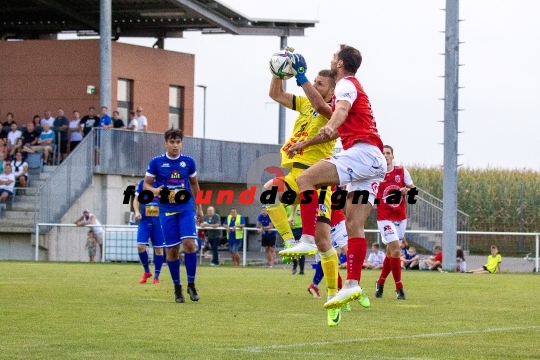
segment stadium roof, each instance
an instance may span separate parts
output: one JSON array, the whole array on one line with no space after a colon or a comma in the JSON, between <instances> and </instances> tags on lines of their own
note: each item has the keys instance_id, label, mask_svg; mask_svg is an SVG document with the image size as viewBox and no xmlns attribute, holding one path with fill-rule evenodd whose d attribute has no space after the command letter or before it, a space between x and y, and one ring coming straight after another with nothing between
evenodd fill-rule
<instances>
[{"instance_id":1,"label":"stadium roof","mask_svg":"<svg viewBox=\"0 0 540 360\"><path fill-rule=\"evenodd\" d=\"M204 33L225 33L241 35L303 36L305 27L315 27L316 20L295 20L257 19L249 18L218 0L112 0L112 33L119 37L182 37L183 31L200 31ZM0 0L0 35L2 39L28 39L39 38L41 34L71 33L75 32L81 35L97 35L99 31L100 13L100 0Z\"/></svg>"}]
</instances>

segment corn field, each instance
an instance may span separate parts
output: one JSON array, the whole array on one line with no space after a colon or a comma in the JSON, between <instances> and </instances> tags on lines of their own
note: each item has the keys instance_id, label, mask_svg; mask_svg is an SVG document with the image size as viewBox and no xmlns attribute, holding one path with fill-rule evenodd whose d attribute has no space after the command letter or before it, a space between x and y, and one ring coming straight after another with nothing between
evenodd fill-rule
<instances>
[{"instance_id":1,"label":"corn field","mask_svg":"<svg viewBox=\"0 0 540 360\"><path fill-rule=\"evenodd\" d=\"M458 174L458 208L470 215L470 231L540 232L540 172L529 170L483 169L460 168ZM534 238L529 236L521 237L471 236L471 252L489 252L489 245L494 244L499 246L501 252L525 253L534 248ZM427 168L414 166L407 167L415 184L419 187L437 197L443 199L443 170L437 167Z\"/></svg>"}]
</instances>

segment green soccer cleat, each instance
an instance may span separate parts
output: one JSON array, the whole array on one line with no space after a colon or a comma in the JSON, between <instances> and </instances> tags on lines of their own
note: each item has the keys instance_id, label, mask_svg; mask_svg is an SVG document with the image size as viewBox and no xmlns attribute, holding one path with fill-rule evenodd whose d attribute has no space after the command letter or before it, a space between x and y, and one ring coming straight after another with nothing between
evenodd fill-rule
<instances>
[{"instance_id":1,"label":"green soccer cleat","mask_svg":"<svg viewBox=\"0 0 540 360\"><path fill-rule=\"evenodd\" d=\"M328 309L327 314L328 320L328 324L330 327L334 327L338 325L340 323L341 319L341 310L337 308L335 309Z\"/></svg>"},{"instance_id":2,"label":"green soccer cleat","mask_svg":"<svg viewBox=\"0 0 540 360\"><path fill-rule=\"evenodd\" d=\"M368 297L362 289L362 294L358 300L358 302L362 307L367 308L370 306L370 301Z\"/></svg>"},{"instance_id":3,"label":"green soccer cleat","mask_svg":"<svg viewBox=\"0 0 540 360\"><path fill-rule=\"evenodd\" d=\"M284 242L284 250L292 248L295 244L295 241L293 240L289 240ZM292 258L287 256L286 256L282 258L282 263L287 264L291 264L292 262Z\"/></svg>"},{"instance_id":4,"label":"green soccer cleat","mask_svg":"<svg viewBox=\"0 0 540 360\"><path fill-rule=\"evenodd\" d=\"M347 303L340 309L344 312L350 312L351 310L350 303Z\"/></svg>"}]
</instances>

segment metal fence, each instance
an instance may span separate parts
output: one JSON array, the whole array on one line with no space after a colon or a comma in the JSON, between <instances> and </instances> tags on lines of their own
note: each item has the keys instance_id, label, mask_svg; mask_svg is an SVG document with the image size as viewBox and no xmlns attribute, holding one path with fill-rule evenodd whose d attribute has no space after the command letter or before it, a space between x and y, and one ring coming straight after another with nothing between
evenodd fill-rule
<instances>
[{"instance_id":1,"label":"metal fence","mask_svg":"<svg viewBox=\"0 0 540 360\"><path fill-rule=\"evenodd\" d=\"M198 180L207 182L246 183L246 174L251 163L258 157L267 153L279 153L280 145L242 143L189 137L185 137L183 141L183 153L193 158L197 166ZM99 129L96 133L99 151L95 169L95 173L137 176L144 176L149 160L158 155L164 153L164 137L162 133L137 132L115 129Z\"/></svg>"},{"instance_id":2,"label":"metal fence","mask_svg":"<svg viewBox=\"0 0 540 360\"><path fill-rule=\"evenodd\" d=\"M417 230L442 231L442 220L443 216L442 207L443 201L435 197L423 190L417 187L419 193L416 197L416 204L407 204L407 216L408 214L407 228ZM441 244L442 238L442 234L430 233L411 233L408 238L424 248L432 252L434 247ZM469 216L463 212L458 210L457 221L458 219L457 231L469 231ZM464 250L469 250L469 241L468 234L457 234L456 244Z\"/></svg>"},{"instance_id":3,"label":"metal fence","mask_svg":"<svg viewBox=\"0 0 540 360\"><path fill-rule=\"evenodd\" d=\"M34 216L34 223L57 223L92 182L94 155L94 148L93 133L90 133L74 150L67 159L62 162L40 187L37 194ZM41 231L48 231L46 228Z\"/></svg>"}]
</instances>

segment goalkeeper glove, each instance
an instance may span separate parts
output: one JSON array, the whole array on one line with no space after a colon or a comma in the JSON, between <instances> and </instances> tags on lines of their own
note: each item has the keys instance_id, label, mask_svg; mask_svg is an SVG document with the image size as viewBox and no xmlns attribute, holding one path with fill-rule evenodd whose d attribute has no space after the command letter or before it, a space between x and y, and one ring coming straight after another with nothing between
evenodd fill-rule
<instances>
[{"instance_id":1,"label":"goalkeeper glove","mask_svg":"<svg viewBox=\"0 0 540 360\"><path fill-rule=\"evenodd\" d=\"M292 66L296 74L295 75L296 80L298 86L302 86L304 83L308 82L308 80L305 74L307 70L307 65L305 60L303 56L299 54L291 54L291 58Z\"/></svg>"}]
</instances>

